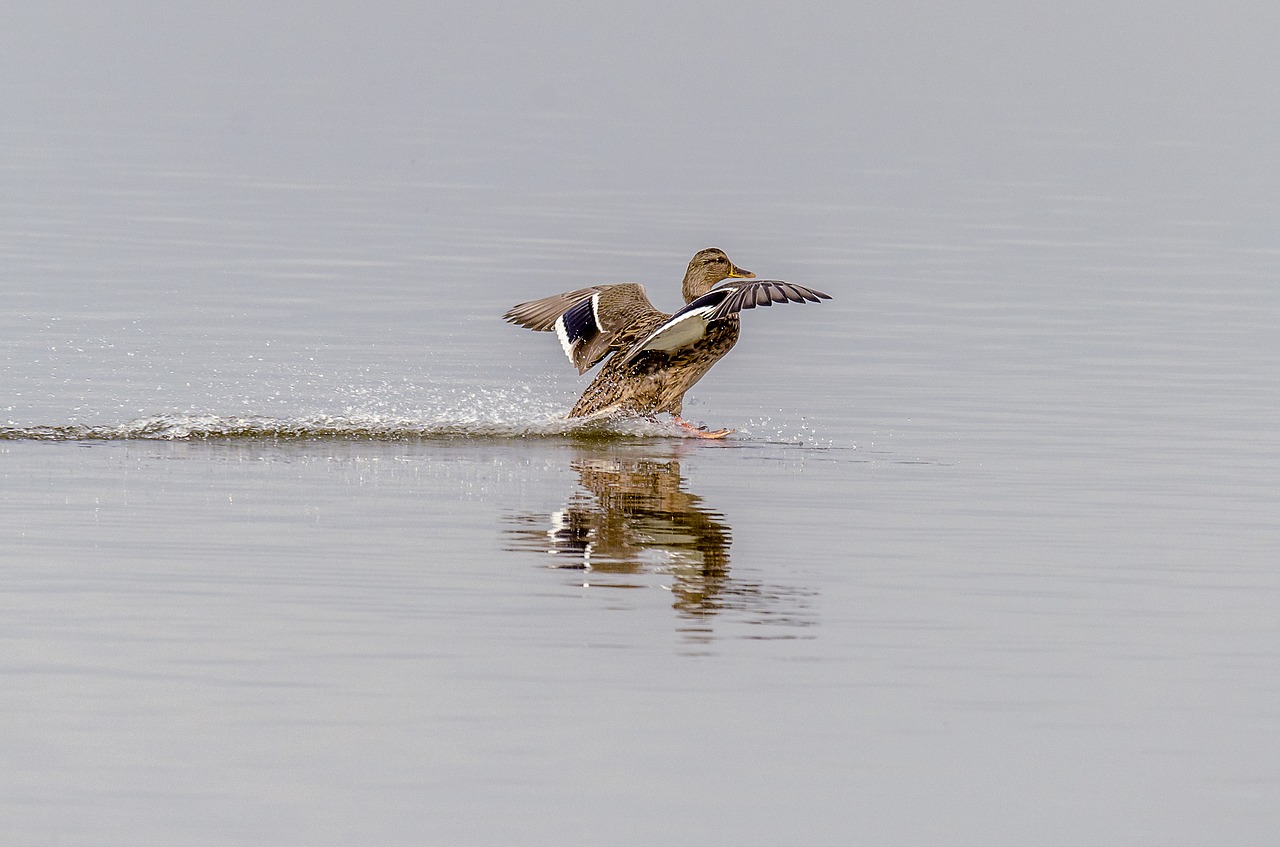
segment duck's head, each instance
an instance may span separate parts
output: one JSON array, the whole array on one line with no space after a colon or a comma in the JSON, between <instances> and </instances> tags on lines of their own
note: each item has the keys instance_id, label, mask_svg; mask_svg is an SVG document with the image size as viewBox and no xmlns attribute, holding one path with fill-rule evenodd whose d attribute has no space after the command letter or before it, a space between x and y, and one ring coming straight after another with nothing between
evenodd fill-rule
<instances>
[{"instance_id":1,"label":"duck's head","mask_svg":"<svg viewBox=\"0 0 1280 847\"><path fill-rule=\"evenodd\" d=\"M729 278L754 278L755 274L734 265L722 250L715 248L700 250L690 261L683 283L682 291L686 304L708 292L718 283Z\"/></svg>"}]
</instances>

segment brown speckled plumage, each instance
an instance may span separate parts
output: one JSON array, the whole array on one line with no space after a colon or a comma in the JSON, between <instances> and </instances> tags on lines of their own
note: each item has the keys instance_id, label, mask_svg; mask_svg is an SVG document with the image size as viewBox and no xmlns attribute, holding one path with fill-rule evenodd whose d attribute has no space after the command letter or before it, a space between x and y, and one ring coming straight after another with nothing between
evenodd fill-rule
<instances>
[{"instance_id":1,"label":"brown speckled plumage","mask_svg":"<svg viewBox=\"0 0 1280 847\"><path fill-rule=\"evenodd\" d=\"M570 412L569 417L671 414L680 422L684 394L737 342L740 329L739 310L781 302L816 302L829 297L821 292L776 280L735 282L754 278L754 274L735 266L722 251L711 247L692 257L681 289L687 306L672 316L653 308L642 286L633 283L589 287L521 304L506 312L505 319L534 330L556 332L570 359L584 373L606 356L612 354Z\"/></svg>"},{"instance_id":2,"label":"brown speckled plumage","mask_svg":"<svg viewBox=\"0 0 1280 847\"><path fill-rule=\"evenodd\" d=\"M696 344L670 353L659 351L644 351L629 363L623 355L614 356L606 363L569 413L570 418L607 414L656 414L665 412L681 418L683 396L722 357L733 347L739 338L740 322L737 314L710 326L702 340ZM664 321L657 321L644 328L640 337L647 336Z\"/></svg>"}]
</instances>

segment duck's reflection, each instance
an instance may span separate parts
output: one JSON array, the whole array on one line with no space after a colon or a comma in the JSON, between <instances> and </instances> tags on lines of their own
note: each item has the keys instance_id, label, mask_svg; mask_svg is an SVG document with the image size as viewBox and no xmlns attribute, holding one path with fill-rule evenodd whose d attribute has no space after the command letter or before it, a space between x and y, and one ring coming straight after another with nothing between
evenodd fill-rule
<instances>
[{"instance_id":1,"label":"duck's reflection","mask_svg":"<svg viewBox=\"0 0 1280 847\"><path fill-rule=\"evenodd\" d=\"M723 515L704 506L701 497L688 491L681 469L681 447L665 448L665 453L648 448L620 446L576 449L569 463L578 476L581 489L570 496L562 508L552 513L520 514L513 518L511 549L545 553L550 567L586 571L585 584L635 588L648 583L635 577L656 573L673 594L675 608L688 617L703 618L728 608L747 612L750 623L808 624L807 593L766 588L761 584L733 578L730 573L731 531Z\"/></svg>"}]
</instances>

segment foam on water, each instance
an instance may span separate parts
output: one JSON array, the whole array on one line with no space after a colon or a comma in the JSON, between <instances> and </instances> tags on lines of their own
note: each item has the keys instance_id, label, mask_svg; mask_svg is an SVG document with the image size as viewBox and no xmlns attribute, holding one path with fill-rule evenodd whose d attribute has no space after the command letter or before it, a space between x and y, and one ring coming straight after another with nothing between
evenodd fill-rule
<instances>
[{"instance_id":1,"label":"foam on water","mask_svg":"<svg viewBox=\"0 0 1280 847\"><path fill-rule=\"evenodd\" d=\"M71 423L24 426L0 426L0 441L239 440L307 441L312 440L393 441L397 440L565 438L582 440L649 439L656 438L695 438L671 422L636 418L597 420L570 420L560 416L505 420L466 420L435 417L392 416L369 413L332 415L319 414L285 417L185 413L148 416L116 424ZM734 433L731 440L815 445L815 439L776 432L760 432L757 425Z\"/></svg>"},{"instance_id":2,"label":"foam on water","mask_svg":"<svg viewBox=\"0 0 1280 847\"><path fill-rule=\"evenodd\" d=\"M198 408L125 417L119 409L77 407L75 414L59 422L12 421L0 426L0 441L238 440L390 440L567 438L593 440L674 438L695 438L668 419L629 418L586 420L568 420L565 406L524 386L504 387L394 384L386 381L364 380L330 391L328 397L289 398L242 401L210 398L209 406L242 405L241 410L206 411ZM803 419L800 426L780 424L767 417L738 422L732 441L828 446Z\"/></svg>"},{"instance_id":3,"label":"foam on water","mask_svg":"<svg viewBox=\"0 0 1280 847\"><path fill-rule=\"evenodd\" d=\"M261 416L223 416L211 414L162 414L115 424L63 424L0 428L0 440L37 440L54 441L109 440L424 440L460 438L501 438L560 437L591 439L680 437L685 434L673 425L640 419L605 421L567 420L561 417L537 420L471 421L373 415L312 415L284 418Z\"/></svg>"}]
</instances>

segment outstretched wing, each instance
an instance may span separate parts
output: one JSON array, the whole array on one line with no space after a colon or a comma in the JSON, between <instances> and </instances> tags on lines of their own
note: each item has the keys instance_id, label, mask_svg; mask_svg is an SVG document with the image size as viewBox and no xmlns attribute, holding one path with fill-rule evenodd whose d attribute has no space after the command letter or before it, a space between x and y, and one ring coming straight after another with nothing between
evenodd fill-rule
<instances>
[{"instance_id":1,"label":"outstretched wing","mask_svg":"<svg viewBox=\"0 0 1280 847\"><path fill-rule=\"evenodd\" d=\"M746 309L786 302L816 302L832 298L823 292L780 280L743 280L733 279L725 282L688 304L660 326L627 354L627 362L631 361L647 350L673 351L694 344L704 336L709 324Z\"/></svg>"},{"instance_id":2,"label":"outstretched wing","mask_svg":"<svg viewBox=\"0 0 1280 847\"><path fill-rule=\"evenodd\" d=\"M517 305L503 315L507 321L539 331L555 331L567 356L581 374L587 371L612 351L625 346L635 340L628 331L638 323L647 324L668 317L653 307L642 285L627 283L581 289Z\"/></svg>"},{"instance_id":3,"label":"outstretched wing","mask_svg":"<svg viewBox=\"0 0 1280 847\"><path fill-rule=\"evenodd\" d=\"M830 295L802 286L779 280L754 280L744 281L732 280L718 286L706 294L690 303L675 316L711 305L715 307L707 321L717 320L742 310L759 306L768 307L774 303L793 302L818 302L825 299L831 299Z\"/></svg>"},{"instance_id":4,"label":"outstretched wing","mask_svg":"<svg viewBox=\"0 0 1280 847\"><path fill-rule=\"evenodd\" d=\"M516 305L506 312L503 317L507 321L537 331L553 331L556 320L566 311L598 291L603 285L575 290Z\"/></svg>"}]
</instances>

